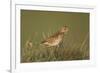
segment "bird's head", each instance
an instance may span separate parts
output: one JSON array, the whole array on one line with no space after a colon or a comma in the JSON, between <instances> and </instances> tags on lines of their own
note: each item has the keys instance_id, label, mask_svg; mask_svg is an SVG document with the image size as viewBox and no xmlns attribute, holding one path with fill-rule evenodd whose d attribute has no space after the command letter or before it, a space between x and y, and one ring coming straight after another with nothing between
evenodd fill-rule
<instances>
[{"instance_id":1,"label":"bird's head","mask_svg":"<svg viewBox=\"0 0 100 73\"><path fill-rule=\"evenodd\" d=\"M63 32L68 32L69 28L68 30L68 26L63 26L60 31L60 32L65 33Z\"/></svg>"}]
</instances>

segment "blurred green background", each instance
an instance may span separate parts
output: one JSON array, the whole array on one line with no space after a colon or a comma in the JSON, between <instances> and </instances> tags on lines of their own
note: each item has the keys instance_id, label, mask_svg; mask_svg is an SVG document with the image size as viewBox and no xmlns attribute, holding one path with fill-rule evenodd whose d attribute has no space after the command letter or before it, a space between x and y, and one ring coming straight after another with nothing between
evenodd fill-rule
<instances>
[{"instance_id":1,"label":"blurred green background","mask_svg":"<svg viewBox=\"0 0 100 73\"><path fill-rule=\"evenodd\" d=\"M28 10L21 10L21 62L35 62L40 61L38 62L44 61L48 61L69 60L76 60L89 59L89 13L72 12L64 12L48 11L44 11ZM56 58L55 54L48 59L47 59L50 55L49 53L48 56L45 57L43 52L47 52L45 50L49 49L47 47L44 51L44 47L39 47L39 45L43 39L43 33L47 37L58 31L61 27L65 26L65 25L69 27L69 31L65 36L63 41L64 41L63 45L65 46L64 49L64 50L68 49L66 50L68 51L64 51L68 54L64 54L64 52L61 53L64 55L60 56L59 54L60 48L58 50L58 55ZM27 40L31 40L31 41L33 45L31 49L24 48ZM78 51L76 53L76 55L72 53L76 51L74 50ZM65 58L58 59L59 56ZM67 53L71 52L70 53L70 54ZM82 49L80 49L81 47ZM81 52L79 51L81 50ZM49 50L50 52L50 49Z\"/></svg>"}]
</instances>

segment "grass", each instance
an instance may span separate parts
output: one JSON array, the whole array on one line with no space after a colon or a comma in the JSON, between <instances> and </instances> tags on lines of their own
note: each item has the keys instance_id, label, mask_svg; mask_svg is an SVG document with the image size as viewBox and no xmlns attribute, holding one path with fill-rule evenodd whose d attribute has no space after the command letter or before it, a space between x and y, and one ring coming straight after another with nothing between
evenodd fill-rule
<instances>
[{"instance_id":1,"label":"grass","mask_svg":"<svg viewBox=\"0 0 100 73\"><path fill-rule=\"evenodd\" d=\"M32 48L27 47L23 47L23 49L21 49L21 62L23 63L34 62L38 62L53 61L60 61L75 60L84 60L89 59L89 47L88 42L89 44L88 39L89 41L89 37L88 35L90 34L87 34L81 42L82 43L75 43L76 40L74 39L75 40L71 39L74 37L71 35L65 35L65 36L62 43L61 43L59 47L48 47L42 46L38 43L34 43L36 41L34 40L33 40L33 44ZM45 37L46 39L46 36L43 32L42 41ZM48 33L47 36L52 34L50 33Z\"/></svg>"}]
</instances>

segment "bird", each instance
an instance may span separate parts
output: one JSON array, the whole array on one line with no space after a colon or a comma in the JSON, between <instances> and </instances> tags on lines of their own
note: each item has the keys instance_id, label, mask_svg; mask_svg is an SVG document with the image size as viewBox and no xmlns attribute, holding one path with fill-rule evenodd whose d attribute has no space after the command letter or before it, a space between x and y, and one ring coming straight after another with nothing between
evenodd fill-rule
<instances>
[{"instance_id":1,"label":"bird","mask_svg":"<svg viewBox=\"0 0 100 73\"><path fill-rule=\"evenodd\" d=\"M68 32L69 28L68 30L68 26L64 26L59 30L57 30L59 31L55 33L49 37L45 39L41 42L41 44L46 46L49 47L58 46L59 48L59 45L63 39L65 32Z\"/></svg>"}]
</instances>

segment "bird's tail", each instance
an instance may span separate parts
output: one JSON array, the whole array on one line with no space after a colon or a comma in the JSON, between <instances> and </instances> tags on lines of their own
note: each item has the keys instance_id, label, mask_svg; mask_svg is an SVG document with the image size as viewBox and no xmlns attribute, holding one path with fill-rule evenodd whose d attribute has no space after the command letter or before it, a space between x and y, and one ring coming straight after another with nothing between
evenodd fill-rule
<instances>
[{"instance_id":1,"label":"bird's tail","mask_svg":"<svg viewBox=\"0 0 100 73\"><path fill-rule=\"evenodd\" d=\"M45 42L41 42L40 45L41 46L45 45L43 43Z\"/></svg>"}]
</instances>

